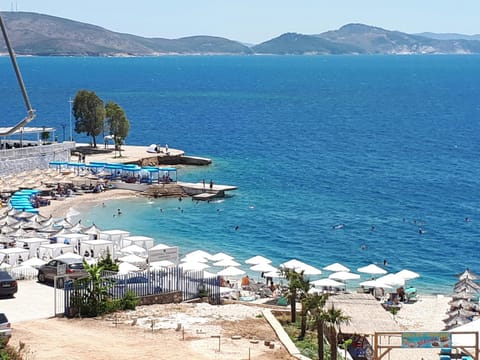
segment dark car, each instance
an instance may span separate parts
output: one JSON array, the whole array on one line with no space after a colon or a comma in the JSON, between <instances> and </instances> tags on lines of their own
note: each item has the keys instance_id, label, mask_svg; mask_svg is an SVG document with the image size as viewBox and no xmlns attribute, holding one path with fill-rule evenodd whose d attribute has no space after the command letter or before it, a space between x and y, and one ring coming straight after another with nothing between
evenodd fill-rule
<instances>
[{"instance_id":1,"label":"dark car","mask_svg":"<svg viewBox=\"0 0 480 360\"><path fill-rule=\"evenodd\" d=\"M4 271L0 271L0 296L5 297L13 297L14 295L18 290L17 281L8 273Z\"/></svg>"},{"instance_id":2,"label":"dark car","mask_svg":"<svg viewBox=\"0 0 480 360\"><path fill-rule=\"evenodd\" d=\"M57 277L57 288L64 288L65 281L83 278L88 276L83 264L81 260L75 259L54 259L43 265L39 268L38 275L38 281L42 283L53 282L56 276L65 275L64 277Z\"/></svg>"},{"instance_id":3,"label":"dark car","mask_svg":"<svg viewBox=\"0 0 480 360\"><path fill-rule=\"evenodd\" d=\"M126 291L132 291L135 295L140 296L150 295L159 293L163 292L161 286L154 280L143 275L136 275L130 277L122 278L118 279L112 278L113 282L113 286L111 290L112 294L120 297L125 295Z\"/></svg>"},{"instance_id":4,"label":"dark car","mask_svg":"<svg viewBox=\"0 0 480 360\"><path fill-rule=\"evenodd\" d=\"M5 345L6 345L11 337L12 333L11 325L6 316L4 313L0 313L0 349Z\"/></svg>"}]
</instances>

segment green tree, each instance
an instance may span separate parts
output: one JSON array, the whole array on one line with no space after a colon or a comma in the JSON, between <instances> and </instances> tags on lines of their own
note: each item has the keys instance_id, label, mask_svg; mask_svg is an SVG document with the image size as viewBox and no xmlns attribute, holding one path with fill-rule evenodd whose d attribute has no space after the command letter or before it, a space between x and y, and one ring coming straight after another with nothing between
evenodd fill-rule
<instances>
[{"instance_id":1,"label":"green tree","mask_svg":"<svg viewBox=\"0 0 480 360\"><path fill-rule=\"evenodd\" d=\"M305 337L307 329L307 317L309 308L308 305L308 297L311 295L307 292L313 287L308 278L302 276L299 280L297 292L297 295L300 300L301 304L301 313L300 311L301 319L301 331L299 337L300 340L303 340Z\"/></svg>"},{"instance_id":2,"label":"green tree","mask_svg":"<svg viewBox=\"0 0 480 360\"><path fill-rule=\"evenodd\" d=\"M327 335L329 340L331 352L331 360L337 360L338 355L337 348L337 326L340 332L340 325L344 323L348 323L351 317L345 316L341 310L337 309L332 305L331 307L326 310L325 315L325 323L327 330Z\"/></svg>"},{"instance_id":3,"label":"green tree","mask_svg":"<svg viewBox=\"0 0 480 360\"><path fill-rule=\"evenodd\" d=\"M110 133L113 137L115 144L115 150L118 150L121 158L121 146L123 143L129 132L130 124L122 107L114 102L110 101L105 105L106 121L107 121Z\"/></svg>"},{"instance_id":4,"label":"green tree","mask_svg":"<svg viewBox=\"0 0 480 360\"><path fill-rule=\"evenodd\" d=\"M296 322L296 306L297 294L301 291L304 274L304 270L298 273L293 269L287 268L281 268L280 270L283 276L284 275L288 282L288 293L287 295L289 299L291 311L291 322L294 323Z\"/></svg>"},{"instance_id":5,"label":"green tree","mask_svg":"<svg viewBox=\"0 0 480 360\"><path fill-rule=\"evenodd\" d=\"M305 302L306 307L316 329L317 335L318 357L319 360L324 360L324 336L325 322L328 318L324 308L326 302L328 298L328 294L318 295L320 294L313 294L308 296Z\"/></svg>"},{"instance_id":6,"label":"green tree","mask_svg":"<svg viewBox=\"0 0 480 360\"><path fill-rule=\"evenodd\" d=\"M87 135L92 137L92 143L93 147L97 147L96 138L103 130L105 115L105 111L102 100L92 91L83 90L79 90L74 100L72 111L75 118L75 131L78 133L86 133Z\"/></svg>"}]
</instances>

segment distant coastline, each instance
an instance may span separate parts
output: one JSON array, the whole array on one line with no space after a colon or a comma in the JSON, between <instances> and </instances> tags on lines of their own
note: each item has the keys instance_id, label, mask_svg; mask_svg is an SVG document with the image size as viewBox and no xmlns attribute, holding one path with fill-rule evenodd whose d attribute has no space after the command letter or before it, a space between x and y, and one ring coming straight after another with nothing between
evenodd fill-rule
<instances>
[{"instance_id":1,"label":"distant coastline","mask_svg":"<svg viewBox=\"0 0 480 360\"><path fill-rule=\"evenodd\" d=\"M480 54L480 41L477 35L424 33L410 34L363 24L347 24L338 29L317 34L285 33L261 43L252 45L221 37L197 35L175 39L157 38L149 38L110 31L101 27L49 15L26 12L0 12L8 30L11 42L18 56L81 56L104 57L129 57L187 55L222 56L231 55L400 55L414 54L418 55L433 54ZM0 54L6 53L6 46L0 43Z\"/></svg>"}]
</instances>

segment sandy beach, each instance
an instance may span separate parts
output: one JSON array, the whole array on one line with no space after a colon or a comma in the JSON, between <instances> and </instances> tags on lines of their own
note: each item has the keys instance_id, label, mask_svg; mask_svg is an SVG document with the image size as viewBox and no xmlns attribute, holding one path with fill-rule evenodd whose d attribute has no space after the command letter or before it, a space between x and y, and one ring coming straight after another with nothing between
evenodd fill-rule
<instances>
[{"instance_id":1,"label":"sandy beach","mask_svg":"<svg viewBox=\"0 0 480 360\"><path fill-rule=\"evenodd\" d=\"M104 201L115 199L129 198L136 197L138 193L134 191L118 189L109 189L100 193L85 193L71 197L64 198L63 200L52 200L50 205L40 208L40 214L47 217L51 216L55 218L66 217L70 209L74 209L78 207L84 207L93 206L101 203Z\"/></svg>"},{"instance_id":2,"label":"sandy beach","mask_svg":"<svg viewBox=\"0 0 480 360\"><path fill-rule=\"evenodd\" d=\"M172 304L140 307L136 311L113 315L97 319L36 319L21 321L14 324L14 335L13 344L23 342L30 348L35 359L44 359L61 358L67 348L69 353L75 354L74 359L84 359L92 350L104 359L124 359L131 358L131 347L135 344L135 357L139 359L149 359L156 354L156 358L165 359L182 359L186 357L198 359L235 359L240 358L267 359L293 359L279 341L273 330L261 315L262 308L238 304L213 307L208 305L201 307L190 304ZM405 305L393 318L403 331L442 331L450 297L441 295L420 295L417 302ZM52 200L51 205L40 208L41 215L58 218L67 217L71 210L95 206L107 200L137 197L138 193L128 190L110 189L101 193L88 193L59 200ZM417 359L438 359L437 351L427 350L417 350L406 355L405 351L395 350L390 353L390 360ZM277 348L273 351L254 340L273 339L277 344ZM97 345L89 340L101 332L103 341ZM59 330L76 335L67 337L54 336ZM218 351L218 335L222 338L222 350ZM239 334L243 339L233 341L231 337ZM182 323L183 335L175 330ZM56 350L52 353L52 341L56 344ZM163 353L158 357L159 343Z\"/></svg>"}]
</instances>

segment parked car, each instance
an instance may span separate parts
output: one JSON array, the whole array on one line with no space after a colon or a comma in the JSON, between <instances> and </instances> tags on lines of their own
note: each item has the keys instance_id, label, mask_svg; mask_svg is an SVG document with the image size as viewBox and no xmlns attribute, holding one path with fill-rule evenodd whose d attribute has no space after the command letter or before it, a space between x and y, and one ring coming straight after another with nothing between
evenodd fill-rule
<instances>
[{"instance_id":1,"label":"parked car","mask_svg":"<svg viewBox=\"0 0 480 360\"><path fill-rule=\"evenodd\" d=\"M8 273L4 271L0 271L0 296L5 297L13 297L16 292L17 294L18 288L17 281Z\"/></svg>"},{"instance_id":2,"label":"parked car","mask_svg":"<svg viewBox=\"0 0 480 360\"><path fill-rule=\"evenodd\" d=\"M132 291L135 295L140 296L150 295L160 293L162 292L162 288L157 282L150 278L150 279L146 276L138 274L139 275L116 278L112 278L113 282L113 285L111 289L112 294L116 295L120 297L125 295L126 291Z\"/></svg>"},{"instance_id":3,"label":"parked car","mask_svg":"<svg viewBox=\"0 0 480 360\"><path fill-rule=\"evenodd\" d=\"M40 267L38 273L38 281L42 283L53 282L56 276L63 273L67 276L57 278L57 288L64 288L65 281L78 279L83 278L88 276L86 271L81 260L75 259L54 259L43 265Z\"/></svg>"},{"instance_id":4,"label":"parked car","mask_svg":"<svg viewBox=\"0 0 480 360\"><path fill-rule=\"evenodd\" d=\"M9 339L11 338L12 332L11 325L6 316L4 313L0 313L0 348L1 348L8 343Z\"/></svg>"}]
</instances>

